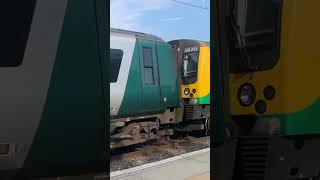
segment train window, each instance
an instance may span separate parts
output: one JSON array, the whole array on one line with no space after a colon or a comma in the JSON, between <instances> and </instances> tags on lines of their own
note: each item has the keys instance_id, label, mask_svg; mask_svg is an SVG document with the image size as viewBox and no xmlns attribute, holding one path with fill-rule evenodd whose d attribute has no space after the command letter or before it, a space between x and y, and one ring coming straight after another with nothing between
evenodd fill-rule
<instances>
[{"instance_id":1,"label":"train window","mask_svg":"<svg viewBox=\"0 0 320 180\"><path fill-rule=\"evenodd\" d=\"M182 73L183 84L191 84L196 82L197 80L198 65L199 53L199 47L189 47L185 49L185 50L183 62L183 75Z\"/></svg>"},{"instance_id":2,"label":"train window","mask_svg":"<svg viewBox=\"0 0 320 180\"><path fill-rule=\"evenodd\" d=\"M148 85L154 84L153 71L153 69L151 68L144 68L145 82L145 84L150 84Z\"/></svg>"},{"instance_id":3,"label":"train window","mask_svg":"<svg viewBox=\"0 0 320 180\"><path fill-rule=\"evenodd\" d=\"M230 24L232 25L233 33L230 37L230 44L234 44L230 47L231 55L230 71L236 73L254 71L263 71L272 69L276 64L278 62L280 50L281 10L281 0L233 0L233 13Z\"/></svg>"},{"instance_id":4,"label":"train window","mask_svg":"<svg viewBox=\"0 0 320 180\"><path fill-rule=\"evenodd\" d=\"M15 67L19 66L22 62L24 56L32 20L35 8L36 0L2 0L0 7L0 20L1 24L0 33L0 67Z\"/></svg>"},{"instance_id":5,"label":"train window","mask_svg":"<svg viewBox=\"0 0 320 180\"><path fill-rule=\"evenodd\" d=\"M121 63L122 62L123 52L122 50L118 49L110 49L110 82L117 82L118 77Z\"/></svg>"},{"instance_id":6,"label":"train window","mask_svg":"<svg viewBox=\"0 0 320 180\"><path fill-rule=\"evenodd\" d=\"M148 47L143 47L143 53L144 69L144 80L145 84L150 84L148 85L154 84L154 80L153 65L153 61L152 48Z\"/></svg>"}]
</instances>

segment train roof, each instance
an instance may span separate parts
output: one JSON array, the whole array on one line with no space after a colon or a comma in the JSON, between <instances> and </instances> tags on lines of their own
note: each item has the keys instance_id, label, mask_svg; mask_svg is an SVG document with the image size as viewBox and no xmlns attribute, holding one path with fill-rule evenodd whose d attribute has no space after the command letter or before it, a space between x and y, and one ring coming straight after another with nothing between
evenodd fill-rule
<instances>
[{"instance_id":1,"label":"train roof","mask_svg":"<svg viewBox=\"0 0 320 180\"><path fill-rule=\"evenodd\" d=\"M188 42L189 41L190 42L191 41L199 43L203 43L210 47L210 42L198 40L192 39L178 39L174 40L168 41L169 44L173 42Z\"/></svg>"},{"instance_id":2,"label":"train roof","mask_svg":"<svg viewBox=\"0 0 320 180\"><path fill-rule=\"evenodd\" d=\"M143 39L157 41L165 42L164 40L156 36L151 34L147 34L145 33L132 31L120 29L112 28L110 28L110 32L118 33L123 34L132 35L139 39Z\"/></svg>"}]
</instances>

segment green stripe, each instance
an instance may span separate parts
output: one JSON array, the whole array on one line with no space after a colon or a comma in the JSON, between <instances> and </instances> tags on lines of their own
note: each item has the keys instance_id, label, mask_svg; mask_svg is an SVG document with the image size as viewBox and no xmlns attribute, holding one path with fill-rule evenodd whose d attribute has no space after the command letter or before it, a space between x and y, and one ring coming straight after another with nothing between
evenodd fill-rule
<instances>
[{"instance_id":1,"label":"green stripe","mask_svg":"<svg viewBox=\"0 0 320 180\"><path fill-rule=\"evenodd\" d=\"M199 98L199 104L210 104L210 91L206 96Z\"/></svg>"},{"instance_id":2,"label":"green stripe","mask_svg":"<svg viewBox=\"0 0 320 180\"><path fill-rule=\"evenodd\" d=\"M281 124L281 130L284 135L289 135L310 134L320 134L320 99L318 99L317 101L310 106L302 111L279 116Z\"/></svg>"},{"instance_id":3,"label":"green stripe","mask_svg":"<svg viewBox=\"0 0 320 180\"><path fill-rule=\"evenodd\" d=\"M260 119L263 119L272 117L276 118L280 120L281 129L281 133L284 135L293 135L314 134L320 134L320 98L318 98L314 103L303 110L302 111L286 114L274 115L264 116L260 116Z\"/></svg>"}]
</instances>

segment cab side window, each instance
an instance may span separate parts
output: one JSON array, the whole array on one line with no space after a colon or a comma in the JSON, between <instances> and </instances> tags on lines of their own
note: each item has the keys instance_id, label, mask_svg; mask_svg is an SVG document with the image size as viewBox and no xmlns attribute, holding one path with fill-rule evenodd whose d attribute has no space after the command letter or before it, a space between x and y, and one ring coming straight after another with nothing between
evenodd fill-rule
<instances>
[{"instance_id":1,"label":"cab side window","mask_svg":"<svg viewBox=\"0 0 320 180\"><path fill-rule=\"evenodd\" d=\"M113 83L117 82L119 74L119 72L123 56L123 51L119 49L110 49L110 82L114 82Z\"/></svg>"},{"instance_id":2,"label":"cab side window","mask_svg":"<svg viewBox=\"0 0 320 180\"><path fill-rule=\"evenodd\" d=\"M143 53L144 70L144 80L145 84L150 85L154 84L154 74L153 63L153 59L152 48L150 47L143 47L142 51Z\"/></svg>"}]
</instances>

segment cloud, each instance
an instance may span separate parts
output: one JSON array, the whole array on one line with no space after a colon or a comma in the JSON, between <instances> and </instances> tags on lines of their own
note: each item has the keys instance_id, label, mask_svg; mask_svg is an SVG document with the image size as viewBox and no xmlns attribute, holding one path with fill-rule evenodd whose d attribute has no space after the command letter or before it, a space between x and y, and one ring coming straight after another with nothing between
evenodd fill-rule
<instances>
[{"instance_id":1,"label":"cloud","mask_svg":"<svg viewBox=\"0 0 320 180\"><path fill-rule=\"evenodd\" d=\"M170 21L177 21L185 19L181 17L173 17L171 18L167 18L159 20L162 21L167 22Z\"/></svg>"},{"instance_id":2,"label":"cloud","mask_svg":"<svg viewBox=\"0 0 320 180\"><path fill-rule=\"evenodd\" d=\"M146 12L151 11L155 11L163 9L170 7L171 4L169 0L111 0L110 3L110 26L114 28L117 28L131 30L141 30L143 27L141 21L141 20L146 14Z\"/></svg>"}]
</instances>

